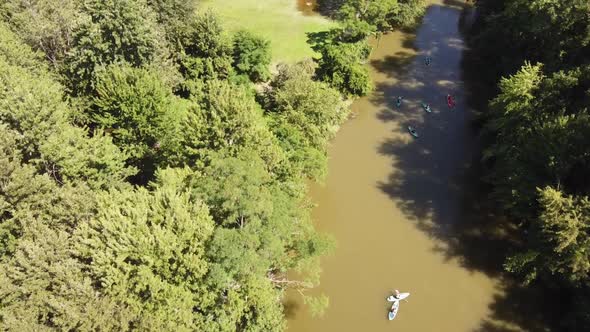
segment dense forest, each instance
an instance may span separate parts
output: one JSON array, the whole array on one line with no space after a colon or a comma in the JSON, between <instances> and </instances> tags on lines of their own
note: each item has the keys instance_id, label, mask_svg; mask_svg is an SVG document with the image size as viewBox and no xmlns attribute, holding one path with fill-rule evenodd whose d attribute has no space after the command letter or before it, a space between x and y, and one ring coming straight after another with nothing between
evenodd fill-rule
<instances>
[{"instance_id":1,"label":"dense forest","mask_svg":"<svg viewBox=\"0 0 590 332\"><path fill-rule=\"evenodd\" d=\"M587 0L480 0L476 3L478 16L468 39L485 65L480 68L481 79L499 83L495 97L489 102L489 109L482 117L484 125L482 134L485 144L483 159L486 171L485 179L492 187L491 197L498 207L517 227L522 246L506 260L505 269L519 275L525 283L541 282L566 291L570 295L560 299L561 309L569 314L561 327L573 331L587 330L590 322L590 150L587 144L590 140L590 5Z\"/></svg>"},{"instance_id":2,"label":"dense forest","mask_svg":"<svg viewBox=\"0 0 590 332\"><path fill-rule=\"evenodd\" d=\"M316 37L313 43L321 57L296 63L271 66L270 43L247 30L228 34L214 14L198 10L196 0L5 0L0 6L0 323L6 331L120 331L137 330L172 331L279 331L286 328L281 300L287 287L297 289L314 309L327 305L327 298L306 296L304 290L318 283L319 257L331 249L333 241L317 233L312 224L305 180L321 180L326 171L326 146L348 114L347 97L366 94L372 88L363 62L370 52L367 37L413 23L425 9L422 1L371 0L369 7L361 0L342 1L330 8L342 26ZM302 279L289 279L288 271L297 271Z\"/></svg>"}]
</instances>

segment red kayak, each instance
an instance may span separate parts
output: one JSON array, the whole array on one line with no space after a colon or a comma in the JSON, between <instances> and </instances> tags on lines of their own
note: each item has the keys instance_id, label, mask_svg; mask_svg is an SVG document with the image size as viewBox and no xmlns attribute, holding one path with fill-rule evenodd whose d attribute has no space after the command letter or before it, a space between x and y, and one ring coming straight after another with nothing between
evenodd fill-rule
<instances>
[{"instance_id":1,"label":"red kayak","mask_svg":"<svg viewBox=\"0 0 590 332\"><path fill-rule=\"evenodd\" d=\"M453 108L455 106L455 102L453 97L451 95L447 95L447 104L449 108Z\"/></svg>"}]
</instances>

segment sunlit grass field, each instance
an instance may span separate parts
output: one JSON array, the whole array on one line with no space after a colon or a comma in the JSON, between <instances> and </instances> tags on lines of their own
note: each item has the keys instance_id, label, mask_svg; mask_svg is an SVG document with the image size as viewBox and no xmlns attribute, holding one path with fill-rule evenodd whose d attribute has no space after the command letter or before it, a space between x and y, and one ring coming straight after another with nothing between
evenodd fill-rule
<instances>
[{"instance_id":1,"label":"sunlit grass field","mask_svg":"<svg viewBox=\"0 0 590 332\"><path fill-rule=\"evenodd\" d=\"M306 57L310 57L315 54L307 43L306 33L326 30L335 25L335 23L318 15L312 16L305 16L297 10L296 0L207 0L202 2L202 7L211 9L220 16L225 27L230 31L234 31L244 28L264 37L271 41L273 57L273 62L295 62Z\"/></svg>"}]
</instances>

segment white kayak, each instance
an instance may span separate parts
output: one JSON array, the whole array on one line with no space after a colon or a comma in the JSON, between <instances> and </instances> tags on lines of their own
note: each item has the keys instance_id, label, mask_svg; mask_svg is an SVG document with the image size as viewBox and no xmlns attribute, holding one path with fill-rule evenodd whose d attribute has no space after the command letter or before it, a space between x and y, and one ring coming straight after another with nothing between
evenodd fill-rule
<instances>
[{"instance_id":1,"label":"white kayak","mask_svg":"<svg viewBox=\"0 0 590 332\"><path fill-rule=\"evenodd\" d=\"M395 301L392 306L390 312L389 310L388 316L389 320L393 320L396 316L399 309L399 301Z\"/></svg>"},{"instance_id":2,"label":"white kayak","mask_svg":"<svg viewBox=\"0 0 590 332\"><path fill-rule=\"evenodd\" d=\"M387 296L387 301L392 302L399 302L399 301L404 299L408 297L409 297L410 293L408 292L404 292L406 293L399 293L399 295L396 299L396 297L392 295L388 297Z\"/></svg>"}]
</instances>

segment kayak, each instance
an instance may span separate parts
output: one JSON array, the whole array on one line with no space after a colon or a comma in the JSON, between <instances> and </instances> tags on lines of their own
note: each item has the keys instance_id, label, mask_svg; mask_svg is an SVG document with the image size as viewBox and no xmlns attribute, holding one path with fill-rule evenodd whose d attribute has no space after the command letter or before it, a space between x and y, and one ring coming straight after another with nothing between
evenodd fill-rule
<instances>
[{"instance_id":1,"label":"kayak","mask_svg":"<svg viewBox=\"0 0 590 332\"><path fill-rule=\"evenodd\" d=\"M390 312L389 310L388 316L389 320L394 320L398 312L399 308L399 301L395 301L392 306Z\"/></svg>"},{"instance_id":2,"label":"kayak","mask_svg":"<svg viewBox=\"0 0 590 332\"><path fill-rule=\"evenodd\" d=\"M398 108L402 106L401 105L403 97L398 97L396 101L396 105Z\"/></svg>"},{"instance_id":3,"label":"kayak","mask_svg":"<svg viewBox=\"0 0 590 332\"><path fill-rule=\"evenodd\" d=\"M455 105L455 101L454 101L452 96L448 95L447 98L447 104L449 108L453 108Z\"/></svg>"},{"instance_id":4,"label":"kayak","mask_svg":"<svg viewBox=\"0 0 590 332\"><path fill-rule=\"evenodd\" d=\"M423 103L421 103L421 104L423 108L426 112L431 113L432 111L430 105Z\"/></svg>"},{"instance_id":5,"label":"kayak","mask_svg":"<svg viewBox=\"0 0 590 332\"><path fill-rule=\"evenodd\" d=\"M396 298L392 295L388 297L387 296L387 301L392 302L397 302L406 298L411 294L408 292L404 292L406 293L399 293L399 294L398 298Z\"/></svg>"},{"instance_id":6,"label":"kayak","mask_svg":"<svg viewBox=\"0 0 590 332\"><path fill-rule=\"evenodd\" d=\"M419 135L416 131L412 126L408 126L408 130L410 134L416 138L420 137L419 136Z\"/></svg>"}]
</instances>

